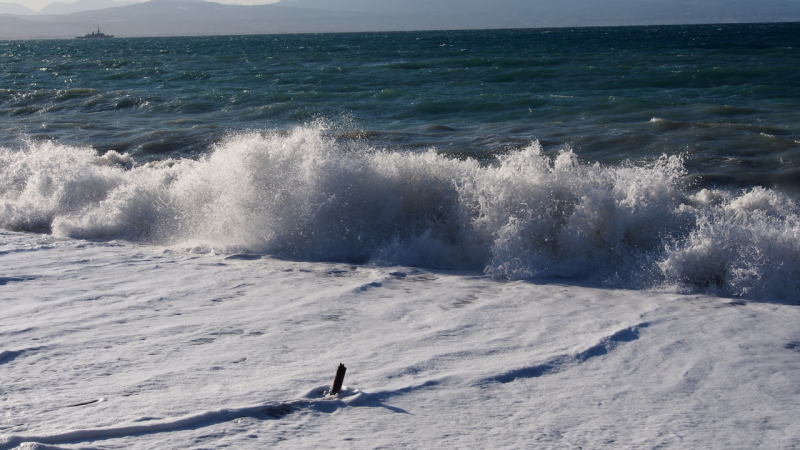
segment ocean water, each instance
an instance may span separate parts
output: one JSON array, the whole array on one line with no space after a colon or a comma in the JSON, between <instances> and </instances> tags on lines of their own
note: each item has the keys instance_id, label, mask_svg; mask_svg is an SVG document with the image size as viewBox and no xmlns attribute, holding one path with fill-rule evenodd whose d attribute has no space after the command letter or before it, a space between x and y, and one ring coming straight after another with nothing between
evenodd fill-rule
<instances>
[{"instance_id":1,"label":"ocean water","mask_svg":"<svg viewBox=\"0 0 800 450\"><path fill-rule=\"evenodd\" d=\"M114 240L208 252L266 254L285 259L480 271L507 279L566 279L624 288L709 293L794 302L800 298L800 169L800 24L770 24L164 38L0 42L0 229L83 239Z\"/></svg>"}]
</instances>

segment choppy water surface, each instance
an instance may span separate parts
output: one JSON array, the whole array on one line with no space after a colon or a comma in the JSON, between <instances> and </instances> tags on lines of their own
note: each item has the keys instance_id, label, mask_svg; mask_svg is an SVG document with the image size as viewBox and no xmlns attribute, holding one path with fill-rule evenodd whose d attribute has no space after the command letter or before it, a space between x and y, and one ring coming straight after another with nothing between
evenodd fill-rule
<instances>
[{"instance_id":1,"label":"choppy water surface","mask_svg":"<svg viewBox=\"0 0 800 450\"><path fill-rule=\"evenodd\" d=\"M213 37L0 42L0 227L77 237L121 238L166 244L194 243L301 258L476 269L511 278L558 276L632 287L677 286L743 295L792 297L798 290L800 258L796 195L800 192L800 49L800 24L733 25Z\"/></svg>"},{"instance_id":2,"label":"choppy water surface","mask_svg":"<svg viewBox=\"0 0 800 450\"><path fill-rule=\"evenodd\" d=\"M202 153L230 131L286 129L321 117L333 122L340 131L353 131L377 145L395 148L430 148L483 158L539 139L550 152L568 144L584 159L613 163L626 159L655 158L662 154L688 154L687 164L710 184L780 186L797 192L800 180L796 167L800 137L800 24L592 28L528 30L126 39L91 42L79 40L47 41L13 41L0 43L0 118L3 129L0 145L13 146L26 137L90 146L101 151L112 149L145 158Z\"/></svg>"}]
</instances>

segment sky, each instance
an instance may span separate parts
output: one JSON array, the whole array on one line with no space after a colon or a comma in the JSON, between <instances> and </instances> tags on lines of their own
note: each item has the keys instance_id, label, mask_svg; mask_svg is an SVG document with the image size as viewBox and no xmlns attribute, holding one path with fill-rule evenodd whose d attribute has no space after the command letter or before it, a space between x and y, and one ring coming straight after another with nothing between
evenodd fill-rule
<instances>
[{"instance_id":1,"label":"sky","mask_svg":"<svg viewBox=\"0 0 800 450\"><path fill-rule=\"evenodd\" d=\"M17 0L13 1L7 0L0 0L1 2L6 3L16 3L36 11L40 10L49 4L55 2L52 0ZM74 3L78 0L58 0L64 3ZM119 0L112 0L116 2Z\"/></svg>"},{"instance_id":2,"label":"sky","mask_svg":"<svg viewBox=\"0 0 800 450\"><path fill-rule=\"evenodd\" d=\"M49 4L54 3L54 0L0 0L0 3L16 3L25 6L37 12ZM214 0L218 3L248 5L257 5L275 3L281 0ZM140 2L147 1L149 0L111 0L115 2ZM56 0L62 3L74 3L79 0Z\"/></svg>"}]
</instances>

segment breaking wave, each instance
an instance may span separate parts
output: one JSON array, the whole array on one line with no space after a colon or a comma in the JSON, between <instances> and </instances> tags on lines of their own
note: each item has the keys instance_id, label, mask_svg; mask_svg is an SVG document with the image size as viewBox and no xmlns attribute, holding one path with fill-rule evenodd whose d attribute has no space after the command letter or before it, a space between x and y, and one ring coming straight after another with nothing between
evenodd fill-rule
<instances>
[{"instance_id":1,"label":"breaking wave","mask_svg":"<svg viewBox=\"0 0 800 450\"><path fill-rule=\"evenodd\" d=\"M182 159L138 164L129 156L111 151L100 157L93 149L33 142L20 149L0 149L0 228L19 231L49 232L59 236L88 239L121 239L159 245L265 253L287 258L407 265L448 269L478 269L495 276L516 279L563 277L622 287L708 292L752 298L795 300L800 292L800 227L797 204L780 192L759 188L743 192L690 189L681 157L664 157L645 165L626 164L614 167L582 164L569 149L552 158L544 154L538 143L502 156L492 165L442 156L432 150L421 153L395 152L339 142L327 136L322 126L305 126L286 133L253 133L229 137L200 160Z\"/></svg>"}]
</instances>

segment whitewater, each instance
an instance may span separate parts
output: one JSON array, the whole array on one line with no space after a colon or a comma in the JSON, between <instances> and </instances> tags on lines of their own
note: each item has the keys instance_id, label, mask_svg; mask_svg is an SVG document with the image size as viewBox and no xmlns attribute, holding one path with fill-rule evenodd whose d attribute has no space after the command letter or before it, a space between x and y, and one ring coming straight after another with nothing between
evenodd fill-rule
<instances>
[{"instance_id":1,"label":"whitewater","mask_svg":"<svg viewBox=\"0 0 800 450\"><path fill-rule=\"evenodd\" d=\"M798 24L764 24L321 35L122 39L90 46L70 41L0 42L0 345L0 449L417 448L625 448L792 449L800 447L800 308L800 241L796 64ZM343 391L328 394L338 364L347 366Z\"/></svg>"},{"instance_id":2,"label":"whitewater","mask_svg":"<svg viewBox=\"0 0 800 450\"><path fill-rule=\"evenodd\" d=\"M452 447L622 447L793 448L800 443L795 423L800 392L795 381L800 365L797 300L797 220L795 203L776 192L757 188L740 194L685 188L681 159L664 157L652 165L611 167L581 164L569 150L549 159L536 143L489 166L426 152L414 154L340 145L313 125L280 134L244 134L222 141L206 158L138 164L127 155L45 144L2 154L3 212L2 255L2 448L262 448L266 446L367 448L438 445ZM339 361L348 365L347 389L334 398L323 395Z\"/></svg>"},{"instance_id":3,"label":"whitewater","mask_svg":"<svg viewBox=\"0 0 800 450\"><path fill-rule=\"evenodd\" d=\"M2 415L0 448L313 448L480 447L505 448L796 448L800 442L796 424L800 393L796 382L800 364L797 306L702 295L621 290L563 280L507 281L475 272L282 260L245 254L198 254L116 241L93 242L25 233L3 232L2 273ZM346 388L338 397L324 397L339 362L347 365Z\"/></svg>"},{"instance_id":4,"label":"whitewater","mask_svg":"<svg viewBox=\"0 0 800 450\"><path fill-rule=\"evenodd\" d=\"M301 260L475 270L506 279L549 277L584 280L615 287L713 293L796 303L800 289L800 225L796 203L782 193L757 187L738 194L720 190L691 190L680 156L662 157L651 164L608 166L581 164L573 152L566 150L553 157L544 156L539 142L501 156L497 164L483 165L473 159L455 159L434 152L405 153L340 142L325 136L323 125L311 125L283 133L255 133L233 136L216 145L210 154L199 159L171 159L142 164L112 151L99 156L91 149L39 143L20 151L0 150L0 188L4 194L0 226L7 230L51 233L62 238L119 240L205 252L238 252Z\"/></svg>"}]
</instances>

